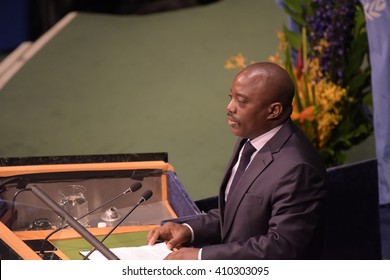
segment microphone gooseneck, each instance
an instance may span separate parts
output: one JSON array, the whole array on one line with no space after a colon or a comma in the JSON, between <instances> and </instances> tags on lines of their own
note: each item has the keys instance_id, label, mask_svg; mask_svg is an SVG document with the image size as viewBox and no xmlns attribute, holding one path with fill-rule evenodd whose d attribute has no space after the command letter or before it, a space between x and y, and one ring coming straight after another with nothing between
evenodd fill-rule
<instances>
[{"instance_id":1,"label":"microphone gooseneck","mask_svg":"<svg viewBox=\"0 0 390 280\"><path fill-rule=\"evenodd\" d=\"M123 192L104 203L98 207L92 210L80 217L75 220L78 221L82 219L100 209L110 203L114 201L124 195L130 192L132 192L132 193L137 191L142 187L142 183L138 182L136 182L133 184L127 189ZM69 225L63 225L63 226L56 229L46 236L46 238L42 241L40 253L41 257L45 252L44 247L48 241L49 238L59 231L65 228L69 227Z\"/></svg>"},{"instance_id":2,"label":"microphone gooseneck","mask_svg":"<svg viewBox=\"0 0 390 280\"><path fill-rule=\"evenodd\" d=\"M103 243L112 233L115 229L119 227L128 216L141 204L149 199L153 194L154 193L150 190L146 190L141 196L141 197L138 202L125 216L117 225L112 228L100 242L101 243ZM89 252L84 258L85 261L96 249L97 248L92 248Z\"/></svg>"},{"instance_id":3,"label":"microphone gooseneck","mask_svg":"<svg viewBox=\"0 0 390 280\"><path fill-rule=\"evenodd\" d=\"M38 198L57 214L64 219L68 221L69 225L74 229L85 239L93 246L95 246L107 259L114 260L120 259L111 251L106 247L93 235L87 230L68 213L62 208L50 197L36 185L31 185L29 189Z\"/></svg>"}]
</instances>

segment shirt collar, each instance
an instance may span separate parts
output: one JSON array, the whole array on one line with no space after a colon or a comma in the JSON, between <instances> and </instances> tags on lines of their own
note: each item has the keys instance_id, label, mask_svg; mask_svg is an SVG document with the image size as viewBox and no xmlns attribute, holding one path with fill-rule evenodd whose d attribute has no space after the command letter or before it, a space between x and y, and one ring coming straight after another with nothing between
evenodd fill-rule
<instances>
[{"instance_id":1,"label":"shirt collar","mask_svg":"<svg viewBox=\"0 0 390 280\"><path fill-rule=\"evenodd\" d=\"M256 152L260 150L275 134L279 131L282 126L283 125L280 125L263 134L249 141L255 147L256 151Z\"/></svg>"}]
</instances>

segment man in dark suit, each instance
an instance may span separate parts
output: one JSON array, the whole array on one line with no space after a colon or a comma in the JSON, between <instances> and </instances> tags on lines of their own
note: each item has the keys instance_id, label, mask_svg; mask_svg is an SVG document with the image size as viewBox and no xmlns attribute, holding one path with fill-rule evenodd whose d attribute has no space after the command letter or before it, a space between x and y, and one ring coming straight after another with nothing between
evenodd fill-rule
<instances>
[{"instance_id":1,"label":"man in dark suit","mask_svg":"<svg viewBox=\"0 0 390 280\"><path fill-rule=\"evenodd\" d=\"M177 248L165 259L291 259L304 258L319 223L321 210L326 194L325 184L326 170L320 157L310 142L291 121L292 105L294 86L288 73L278 65L266 62L261 62L250 65L237 74L230 91L230 101L227 107L228 123L233 134L239 137L221 185L219 196L219 207L182 224L168 222L161 227L150 231L148 235L148 244L153 244L159 239L166 241L169 248Z\"/></svg>"}]
</instances>

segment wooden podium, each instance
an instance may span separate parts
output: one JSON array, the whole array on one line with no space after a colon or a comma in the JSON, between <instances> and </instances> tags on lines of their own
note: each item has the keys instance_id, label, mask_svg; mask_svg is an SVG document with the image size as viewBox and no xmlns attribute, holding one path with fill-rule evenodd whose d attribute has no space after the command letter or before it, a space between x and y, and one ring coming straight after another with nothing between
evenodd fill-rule
<instances>
[{"instance_id":1,"label":"wooden podium","mask_svg":"<svg viewBox=\"0 0 390 280\"><path fill-rule=\"evenodd\" d=\"M8 251L3 248L1 255L3 259L14 259L37 260L45 259L48 260L80 260L83 258L79 252L91 250L92 246L85 240L73 229L64 229L51 237L45 245L46 249L41 257L40 252L42 243L45 239L52 231L50 230L24 231L12 231L0 222L0 238L2 243L7 245ZM106 239L104 243L108 248L127 247L146 245L146 236L148 231L158 225L150 225L146 226L120 226ZM113 227L107 227L105 228L88 228L88 231L92 233L97 239L101 240Z\"/></svg>"},{"instance_id":2,"label":"wooden podium","mask_svg":"<svg viewBox=\"0 0 390 280\"><path fill-rule=\"evenodd\" d=\"M102 205L107 205L90 215L87 230L100 241L113 227L122 222L108 238L103 243L106 247L113 248L146 245L146 233L152 228L159 226L162 221L189 215L199 214L199 210L186 192L174 173L174 169L169 163L160 160L151 161L113 162L22 165L16 166L0 166L0 177L3 190L1 197L8 204L8 220L0 224L1 257L5 259L64 259L83 259L78 251L89 250L93 247L72 228L61 229L44 241L52 231L60 227L59 217L30 191L26 191L31 184L37 186L53 200L58 201L58 189L67 184L79 184L85 187L90 211L98 208ZM103 219L106 210L114 208L118 210L119 216L126 217L125 213L136 205L141 195L146 190L151 190L154 194L149 200L140 205L126 219L107 222ZM120 194L135 182L139 182L143 185L139 191L121 196L110 204L104 204ZM36 221L46 220L49 228L34 228ZM42 245L49 245L42 256ZM101 227L103 221L105 227Z\"/></svg>"}]
</instances>

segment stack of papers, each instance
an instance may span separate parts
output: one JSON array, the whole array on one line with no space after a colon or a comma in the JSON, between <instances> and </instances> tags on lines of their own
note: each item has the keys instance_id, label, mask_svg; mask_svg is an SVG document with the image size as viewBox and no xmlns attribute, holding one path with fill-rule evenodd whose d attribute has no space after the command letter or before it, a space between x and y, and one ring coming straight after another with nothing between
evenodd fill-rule
<instances>
[{"instance_id":1,"label":"stack of papers","mask_svg":"<svg viewBox=\"0 0 390 280\"><path fill-rule=\"evenodd\" d=\"M169 250L164 242L161 243L158 243L154 245L148 245L136 247L123 247L109 249L120 259L123 260L161 260L165 258L169 254L173 251ZM95 250L88 258L90 260L106 260L106 257L102 255L99 251ZM80 251L80 255L86 256L90 251Z\"/></svg>"}]
</instances>

